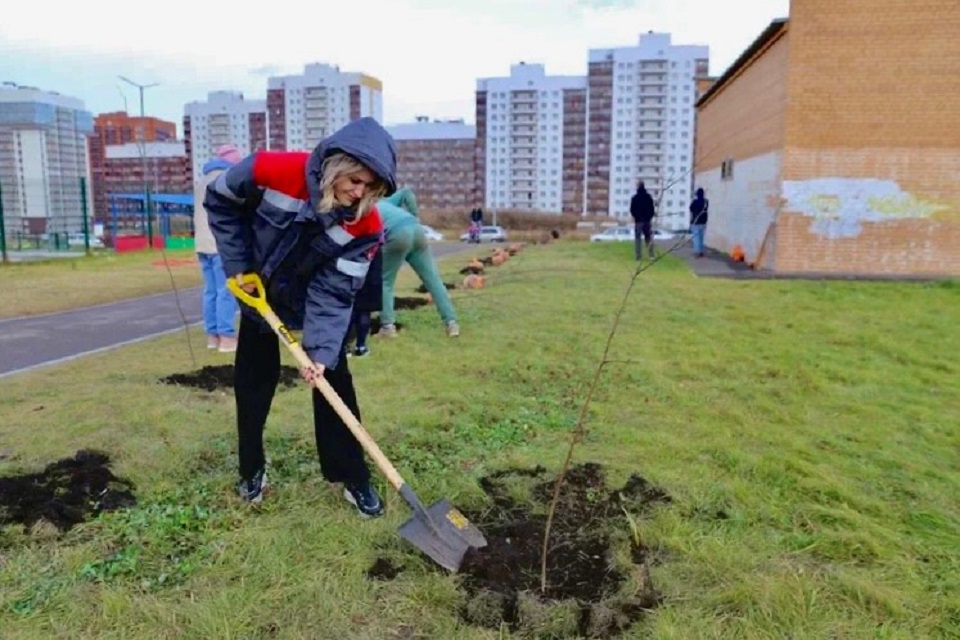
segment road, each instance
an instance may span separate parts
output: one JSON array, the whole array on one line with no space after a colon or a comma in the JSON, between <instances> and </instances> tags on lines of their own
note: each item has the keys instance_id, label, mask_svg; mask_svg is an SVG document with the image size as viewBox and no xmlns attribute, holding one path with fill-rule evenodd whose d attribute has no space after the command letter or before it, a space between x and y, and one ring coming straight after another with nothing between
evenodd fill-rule
<instances>
[{"instance_id":1,"label":"road","mask_svg":"<svg viewBox=\"0 0 960 640\"><path fill-rule=\"evenodd\" d=\"M138 342L184 329L184 324L193 325L202 321L201 289L197 287L62 312L0 320L0 378ZM468 250L472 245L452 243L438 243L431 245L434 256L439 257Z\"/></svg>"}]
</instances>

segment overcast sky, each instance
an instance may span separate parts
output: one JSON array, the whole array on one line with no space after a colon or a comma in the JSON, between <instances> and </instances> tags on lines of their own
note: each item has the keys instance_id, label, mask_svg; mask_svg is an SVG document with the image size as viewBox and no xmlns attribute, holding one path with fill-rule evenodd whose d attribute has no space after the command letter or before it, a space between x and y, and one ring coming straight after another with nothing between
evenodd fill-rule
<instances>
[{"instance_id":1,"label":"overcast sky","mask_svg":"<svg viewBox=\"0 0 960 640\"><path fill-rule=\"evenodd\" d=\"M25 0L6 1L0 20L0 81L12 81L80 98L92 113L125 109L136 115L139 111L139 92L116 78L122 74L142 84L161 83L145 92L147 114L176 122L180 130L185 102L205 99L209 90L240 90L249 98L265 98L267 76L300 73L306 63L325 62L378 77L384 84L384 118L388 124L412 120L415 115L473 120L473 99L477 77L508 76L510 65L520 61L545 64L547 74L586 74L588 49L635 45L641 32L671 32L674 44L700 44L709 46L711 75L720 75L772 19L788 16L789 0L602 0L365 0L353 3L318 0L296 3L310 10L294 9L295 3L286 0L258 3L173 0L144 4L106 0L29 2Z\"/></svg>"}]
</instances>

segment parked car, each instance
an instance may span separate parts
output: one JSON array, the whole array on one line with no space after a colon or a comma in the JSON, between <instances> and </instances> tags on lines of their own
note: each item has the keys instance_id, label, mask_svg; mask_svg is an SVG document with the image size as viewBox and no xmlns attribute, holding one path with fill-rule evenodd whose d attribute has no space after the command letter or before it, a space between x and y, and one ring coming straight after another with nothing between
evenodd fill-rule
<instances>
[{"instance_id":1,"label":"parked car","mask_svg":"<svg viewBox=\"0 0 960 640\"><path fill-rule=\"evenodd\" d=\"M480 232L480 242L507 242L507 232L502 226L482 226ZM461 235L459 240L462 242L468 242L470 238L469 232Z\"/></svg>"},{"instance_id":2,"label":"parked car","mask_svg":"<svg viewBox=\"0 0 960 640\"><path fill-rule=\"evenodd\" d=\"M428 225L424 224L421 225L428 240L435 241L442 241L444 238L443 234L437 231Z\"/></svg>"},{"instance_id":3,"label":"parked car","mask_svg":"<svg viewBox=\"0 0 960 640\"><path fill-rule=\"evenodd\" d=\"M590 242L608 242L627 241L632 242L635 238L633 226L617 226L609 228L602 232L590 236ZM653 236L654 240L670 240L676 237L673 233L660 229L653 229Z\"/></svg>"},{"instance_id":4,"label":"parked car","mask_svg":"<svg viewBox=\"0 0 960 640\"><path fill-rule=\"evenodd\" d=\"M85 238L83 233L72 233L67 236L68 247L85 247ZM89 237L89 246L92 248L103 248L104 246L102 239L91 234Z\"/></svg>"}]
</instances>

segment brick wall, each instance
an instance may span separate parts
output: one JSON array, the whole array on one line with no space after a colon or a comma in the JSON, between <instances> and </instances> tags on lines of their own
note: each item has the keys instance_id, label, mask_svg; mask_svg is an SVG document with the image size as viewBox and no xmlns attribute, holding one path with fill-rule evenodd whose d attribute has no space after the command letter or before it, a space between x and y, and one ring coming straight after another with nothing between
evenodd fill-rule
<instances>
[{"instance_id":1,"label":"brick wall","mask_svg":"<svg viewBox=\"0 0 960 640\"><path fill-rule=\"evenodd\" d=\"M748 263L756 260L769 228L776 218L780 203L780 179L787 99L787 68L789 56L789 31L780 31L731 79L698 108L696 131L694 188L704 188L711 205L706 240L708 246L728 252L737 244L745 251ZM721 176L721 163L732 160L732 175ZM772 256L769 246L764 255Z\"/></svg>"},{"instance_id":2,"label":"brick wall","mask_svg":"<svg viewBox=\"0 0 960 640\"><path fill-rule=\"evenodd\" d=\"M454 209L465 213L475 207L484 203L476 198L475 152L476 144L473 139L405 140L397 141L397 185L411 188L416 194L420 209Z\"/></svg>"},{"instance_id":3,"label":"brick wall","mask_svg":"<svg viewBox=\"0 0 960 640\"><path fill-rule=\"evenodd\" d=\"M956 0L792 0L790 17L789 96L783 167L783 204L777 235L777 271L847 272L917 275L960 274L960 101L960 12Z\"/></svg>"},{"instance_id":4,"label":"brick wall","mask_svg":"<svg viewBox=\"0 0 960 640\"><path fill-rule=\"evenodd\" d=\"M286 121L285 114L285 89L268 89L267 96L268 148L272 151L283 151L287 150L286 131L285 125Z\"/></svg>"},{"instance_id":5,"label":"brick wall","mask_svg":"<svg viewBox=\"0 0 960 640\"><path fill-rule=\"evenodd\" d=\"M787 96L787 82L790 32L786 32L777 38L749 64L745 66L737 77L720 88L698 109L695 154L696 172L707 171L720 166L725 159L741 160L782 149L784 142Z\"/></svg>"}]
</instances>

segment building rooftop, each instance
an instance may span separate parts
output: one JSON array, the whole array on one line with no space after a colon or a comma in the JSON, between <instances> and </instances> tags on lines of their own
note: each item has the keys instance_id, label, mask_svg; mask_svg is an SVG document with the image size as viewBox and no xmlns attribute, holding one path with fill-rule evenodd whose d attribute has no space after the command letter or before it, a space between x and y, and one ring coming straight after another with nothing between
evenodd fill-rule
<instances>
[{"instance_id":1,"label":"building rooftop","mask_svg":"<svg viewBox=\"0 0 960 640\"><path fill-rule=\"evenodd\" d=\"M443 140L474 139L476 135L476 127L465 123L461 120L435 121L429 121L424 118L411 123L404 123L386 127L388 131L396 141L421 140Z\"/></svg>"},{"instance_id":2,"label":"building rooftop","mask_svg":"<svg viewBox=\"0 0 960 640\"><path fill-rule=\"evenodd\" d=\"M779 35L787 28L788 18L779 18L772 21L768 26L740 55L700 98L696 103L697 108L704 104L725 85L729 83L740 71L752 61L754 57L764 49L766 45Z\"/></svg>"}]
</instances>

